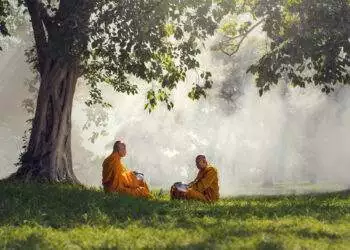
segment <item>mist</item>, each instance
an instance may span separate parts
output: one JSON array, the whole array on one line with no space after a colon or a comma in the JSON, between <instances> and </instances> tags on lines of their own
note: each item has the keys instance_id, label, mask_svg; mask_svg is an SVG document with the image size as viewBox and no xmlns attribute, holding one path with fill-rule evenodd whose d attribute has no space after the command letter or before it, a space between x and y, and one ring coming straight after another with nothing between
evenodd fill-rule
<instances>
[{"instance_id":1,"label":"mist","mask_svg":"<svg viewBox=\"0 0 350 250\"><path fill-rule=\"evenodd\" d=\"M350 182L350 171L348 165L350 161L350 136L347 132L350 127L350 88L341 86L329 96L322 94L319 88L310 85L305 89L287 87L288 82L284 82L259 98L254 82L254 77L246 72L247 67L258 58L263 45L263 36L255 34L246 41L237 55L229 57L210 48L217 38L208 41L206 49L200 57L204 69L213 73L214 86L208 93L207 98L194 102L187 97L192 82L197 80L197 72L189 72L185 83L180 83L173 94L175 109L169 112L166 107L160 106L150 114L144 110L145 93L151 86L134 79L140 86L139 94L132 96L114 92L111 87L103 86L103 95L114 107L103 111L99 107L87 108L84 102L88 97L88 89L82 80L78 83L73 110L72 147L74 167L77 177L86 185L99 187L101 182L102 160L111 153L113 142L118 139L126 142L128 153L124 161L129 169L143 172L151 187L167 189L176 181L189 181L195 177L196 171L194 160L197 154L205 154L209 162L216 166L219 172L220 192L223 196L240 194L285 193L296 193L337 190L348 187ZM22 103L29 93L23 82L34 77L25 61L24 50L29 47L27 42L13 44L0 56L0 107L1 111L0 128L1 145L0 152L1 165L0 178L4 178L16 170L14 164L17 160L22 144L21 138L28 127L25 122L31 116L22 108ZM109 135L98 137L93 144L89 139L94 131L101 129L94 126L84 129L87 119L87 112L97 115L108 114L105 129Z\"/></svg>"}]
</instances>

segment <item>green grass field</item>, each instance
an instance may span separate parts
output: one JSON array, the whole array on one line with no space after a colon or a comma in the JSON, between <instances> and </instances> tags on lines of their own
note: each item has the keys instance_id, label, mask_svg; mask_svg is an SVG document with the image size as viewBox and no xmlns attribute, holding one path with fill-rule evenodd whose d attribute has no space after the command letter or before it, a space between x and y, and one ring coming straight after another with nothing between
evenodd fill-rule
<instances>
[{"instance_id":1,"label":"green grass field","mask_svg":"<svg viewBox=\"0 0 350 250\"><path fill-rule=\"evenodd\" d=\"M222 200L215 204L207 204L185 201L170 201L167 195L157 195L155 200L143 200L104 194L101 190L72 186L65 186L9 184L0 183L0 249L350 249L350 192L341 192L325 194L293 196L284 196L236 197Z\"/></svg>"}]
</instances>

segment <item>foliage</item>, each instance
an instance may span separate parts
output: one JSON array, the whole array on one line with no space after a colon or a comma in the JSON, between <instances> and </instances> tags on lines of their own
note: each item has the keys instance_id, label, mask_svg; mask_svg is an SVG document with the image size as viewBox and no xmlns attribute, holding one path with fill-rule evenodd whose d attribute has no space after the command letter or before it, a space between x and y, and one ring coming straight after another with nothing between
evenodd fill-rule
<instances>
[{"instance_id":1,"label":"foliage","mask_svg":"<svg viewBox=\"0 0 350 250\"><path fill-rule=\"evenodd\" d=\"M22 30L27 28L28 20L28 16L24 12L23 6L19 6L17 0L4 0L0 2L0 50L6 49L13 44L18 43L19 39L17 35Z\"/></svg>"},{"instance_id":2,"label":"foliage","mask_svg":"<svg viewBox=\"0 0 350 250\"><path fill-rule=\"evenodd\" d=\"M101 93L94 88L100 83L106 82L112 85L116 91L132 94L137 93L138 88L137 84L129 82L128 75L133 75L153 85L147 94L148 103L144 107L151 112L159 102L164 102L169 110L174 107L170 99L171 90L176 87L176 83L185 80L186 72L200 67L196 57L200 52L200 42L209 35L213 35L219 19L214 20L211 16L212 1L180 1L176 0L162 1L125 1L113 2L105 0L98 3L95 10L96 18L94 18L91 27L91 37L89 55L85 59L86 72L85 76L92 88L92 99L89 104L102 101ZM203 90L211 88L211 81L208 72L201 74L203 84L195 83L193 89L189 95L194 100L206 95Z\"/></svg>"},{"instance_id":3,"label":"foliage","mask_svg":"<svg viewBox=\"0 0 350 250\"><path fill-rule=\"evenodd\" d=\"M322 91L329 93L337 83L348 84L350 79L349 71L350 59L349 53L350 15L350 4L348 0L266 0L262 1L250 0L244 1L236 0L204 1L157 0L139 1L112 1L108 0L90 1L75 0L71 1L37 1L41 7L41 17L49 31L45 42L45 46L50 55L58 57L62 56L81 60L81 72L91 88L90 94L91 99L85 102L89 105L100 103L106 106L111 106L104 102L98 86L103 83L111 84L116 91L134 94L138 91L138 85L129 81L129 74L153 84L147 95L148 102L144 107L150 111L160 102L164 102L170 110L173 106L171 99L171 92L179 81L184 79L188 70L200 68L199 61L195 58L200 52L200 44L208 35L212 35L223 16L230 13L236 16L243 13L250 13L254 20L239 22L233 20L223 25L221 30L226 34L229 40L221 46L224 52L229 47L229 54L234 54L248 35L254 28L262 26L270 41L270 48L248 71L257 75L256 83L261 94L282 78L289 78L293 85L304 87L307 82L322 86ZM212 82L208 71L201 74L202 83L195 83L189 97L195 100L205 95L205 90L211 87ZM3 12L0 6L0 17Z\"/></svg>"},{"instance_id":4,"label":"foliage","mask_svg":"<svg viewBox=\"0 0 350 250\"><path fill-rule=\"evenodd\" d=\"M9 34L6 22L6 18L8 17L9 13L9 2L6 0L1 0L0 3L0 34L4 36L8 36ZM0 48L0 52L2 50L1 46Z\"/></svg>"},{"instance_id":5,"label":"foliage","mask_svg":"<svg viewBox=\"0 0 350 250\"><path fill-rule=\"evenodd\" d=\"M79 63L81 75L87 82L90 87L90 99L86 101L86 105L101 104L107 107L111 106L104 101L99 86L106 83L112 85L116 91L134 94L138 92L139 85L129 81L130 74L152 85L147 95L148 102L144 108L150 111L159 103L165 103L168 109L174 108L171 99L171 91L175 88L177 83L184 80L188 70L201 69L197 57L201 50L201 42L209 36L213 34L226 10L220 4L214 5L212 0L199 1L181 0L114 1L108 0L89 1L75 0L47 1L36 0L35 10L29 11L32 17L38 9L47 34L42 31L35 32L37 53L31 55L29 61L36 62L39 70L42 64L40 57L62 58ZM193 88L188 97L198 99L205 94L205 90L211 87L212 83L210 72L201 72L201 81L193 83ZM23 1L26 6L30 7L33 3ZM39 58L36 61L33 56Z\"/></svg>"},{"instance_id":6,"label":"foliage","mask_svg":"<svg viewBox=\"0 0 350 250\"><path fill-rule=\"evenodd\" d=\"M250 12L256 22L246 23L232 30L232 25L227 27L235 44L240 46L241 38L245 38L255 25L262 23L262 30L267 34L270 44L270 49L261 57L259 61L251 66L248 71L257 75L256 81L260 94L270 89L270 85L277 84L280 78L290 79L293 86L305 87L305 85L311 83L322 86L322 91L329 93L335 84L350 84L350 78L349 70L350 62L350 2L346 0L267 0L263 1L246 1L240 13Z\"/></svg>"},{"instance_id":7,"label":"foliage","mask_svg":"<svg viewBox=\"0 0 350 250\"><path fill-rule=\"evenodd\" d=\"M103 248L134 249L146 248L159 249L191 249L216 248L233 249L326 249L330 248L349 249L350 219L349 215L350 201L349 192L332 193L320 195L240 197L224 199L215 204L205 204L197 202L177 201L169 201L168 196L155 191L157 200L143 200L104 194L101 190L76 186L56 185L21 185L1 183L0 188L0 248L21 249L25 248L66 249L78 248L89 249Z\"/></svg>"}]
</instances>

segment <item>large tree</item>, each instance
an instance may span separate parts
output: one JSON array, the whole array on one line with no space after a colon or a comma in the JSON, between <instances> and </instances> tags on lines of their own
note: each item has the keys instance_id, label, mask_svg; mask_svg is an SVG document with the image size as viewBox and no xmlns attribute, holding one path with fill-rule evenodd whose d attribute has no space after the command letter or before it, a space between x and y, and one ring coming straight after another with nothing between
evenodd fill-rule
<instances>
[{"instance_id":1,"label":"large tree","mask_svg":"<svg viewBox=\"0 0 350 250\"><path fill-rule=\"evenodd\" d=\"M116 91L132 94L137 93L138 86L128 81L129 76L133 75L152 84L152 88L148 91L146 109L151 110L160 102L164 102L170 110L174 106L170 98L171 90L176 87L177 82L184 80L187 70L200 68L196 57L200 52L200 41L213 34L223 13L219 5L213 6L212 1L172 0L147 0L143 1L125 0L25 0L21 2L27 9L32 25L35 46L30 60L34 63L40 78L40 83L34 119L27 149L21 158L21 166L12 178L29 181L33 180L78 183L73 171L71 147L71 113L74 93L78 77L82 77L91 88L88 105L99 103L105 105L98 86L103 82L112 85ZM189 96L195 99L205 94L205 89L211 87L210 72L202 72L201 81L194 84Z\"/></svg>"}]
</instances>

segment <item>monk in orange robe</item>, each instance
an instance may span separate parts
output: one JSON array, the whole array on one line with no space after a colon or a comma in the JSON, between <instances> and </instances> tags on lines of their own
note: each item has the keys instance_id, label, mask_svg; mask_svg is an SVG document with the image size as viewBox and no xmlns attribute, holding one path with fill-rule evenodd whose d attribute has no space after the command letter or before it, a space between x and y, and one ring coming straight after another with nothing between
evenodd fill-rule
<instances>
[{"instance_id":1,"label":"monk in orange robe","mask_svg":"<svg viewBox=\"0 0 350 250\"><path fill-rule=\"evenodd\" d=\"M180 190L175 187L175 185L172 186L170 193L172 199L179 199L196 200L208 202L213 202L219 200L219 193L218 176L216 168L215 168L207 162L205 155L198 155L196 158L196 165L199 170L198 174L194 181L188 184L188 190Z\"/></svg>"},{"instance_id":2,"label":"monk in orange robe","mask_svg":"<svg viewBox=\"0 0 350 250\"><path fill-rule=\"evenodd\" d=\"M130 195L135 197L139 197L150 198L151 196L149 189L143 178L139 178L139 175L134 173L136 172L128 171L121 161L121 158L126 156L126 145L120 141L116 141L113 147L113 152L104 160L103 164L102 183L105 191L108 192L117 192L117 193Z\"/></svg>"}]
</instances>

